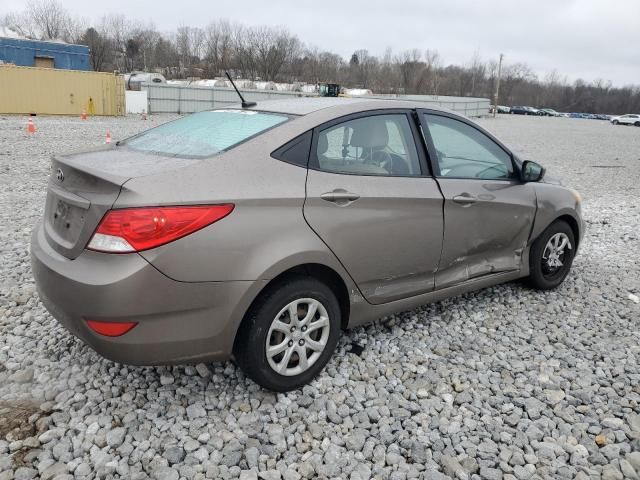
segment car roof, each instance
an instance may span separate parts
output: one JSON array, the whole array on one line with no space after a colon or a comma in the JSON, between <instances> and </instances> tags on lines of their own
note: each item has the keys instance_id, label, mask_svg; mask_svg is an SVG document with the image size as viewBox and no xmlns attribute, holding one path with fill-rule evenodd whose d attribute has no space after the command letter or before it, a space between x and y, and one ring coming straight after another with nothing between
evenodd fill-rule
<instances>
[{"instance_id":1,"label":"car roof","mask_svg":"<svg viewBox=\"0 0 640 480\"><path fill-rule=\"evenodd\" d=\"M324 110L330 110L323 113L329 113L333 111L341 115L363 111L379 109L410 108L424 108L434 110L439 110L445 112L450 112L449 110L419 101L401 100L386 98L357 98L335 97L304 97L300 98L291 98L280 100L266 100L257 102L257 105L249 108L249 110L253 110L262 111L292 115L307 115ZM239 105L230 107L239 107Z\"/></svg>"}]
</instances>

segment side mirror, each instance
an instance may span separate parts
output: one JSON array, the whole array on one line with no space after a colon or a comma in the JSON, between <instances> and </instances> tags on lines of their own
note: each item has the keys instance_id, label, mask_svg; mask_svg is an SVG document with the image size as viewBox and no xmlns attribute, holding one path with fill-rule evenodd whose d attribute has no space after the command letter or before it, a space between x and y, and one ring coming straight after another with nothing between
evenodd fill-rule
<instances>
[{"instance_id":1,"label":"side mirror","mask_svg":"<svg viewBox=\"0 0 640 480\"><path fill-rule=\"evenodd\" d=\"M525 182L535 182L540 181L543 177L545 173L545 168L539 164L535 162L527 160L523 162L521 169L521 180Z\"/></svg>"}]
</instances>

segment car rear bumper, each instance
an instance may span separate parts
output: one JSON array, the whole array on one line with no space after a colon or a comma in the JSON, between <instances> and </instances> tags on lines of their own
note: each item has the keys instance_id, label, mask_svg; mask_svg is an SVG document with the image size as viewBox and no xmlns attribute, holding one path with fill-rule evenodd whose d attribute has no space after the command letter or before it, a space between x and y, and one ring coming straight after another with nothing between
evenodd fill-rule
<instances>
[{"instance_id":1,"label":"car rear bumper","mask_svg":"<svg viewBox=\"0 0 640 480\"><path fill-rule=\"evenodd\" d=\"M32 234L31 255L32 268L41 300L49 312L70 331L106 358L122 363L138 365L172 364L225 359L231 355L237 327L261 282L247 281L219 282L177 282L161 273L138 254L106 254L85 250L72 261L50 248L40 223ZM121 337L107 337L96 333L87 326L86 319L102 321L137 322L137 326Z\"/></svg>"}]
</instances>

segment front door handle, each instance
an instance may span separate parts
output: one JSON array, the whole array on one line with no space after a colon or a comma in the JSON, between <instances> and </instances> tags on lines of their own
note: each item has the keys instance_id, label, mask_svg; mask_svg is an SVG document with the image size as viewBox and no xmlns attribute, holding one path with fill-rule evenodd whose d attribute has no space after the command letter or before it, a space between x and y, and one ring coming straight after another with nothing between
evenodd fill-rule
<instances>
[{"instance_id":1,"label":"front door handle","mask_svg":"<svg viewBox=\"0 0 640 480\"><path fill-rule=\"evenodd\" d=\"M477 202L477 198L465 192L465 193L458 195L453 197L453 201L459 204L464 205L470 205Z\"/></svg>"},{"instance_id":2,"label":"front door handle","mask_svg":"<svg viewBox=\"0 0 640 480\"><path fill-rule=\"evenodd\" d=\"M344 204L352 202L359 199L360 197L358 194L349 192L345 190L341 189L336 189L336 190L329 192L324 193L319 196L324 200L338 204Z\"/></svg>"}]
</instances>

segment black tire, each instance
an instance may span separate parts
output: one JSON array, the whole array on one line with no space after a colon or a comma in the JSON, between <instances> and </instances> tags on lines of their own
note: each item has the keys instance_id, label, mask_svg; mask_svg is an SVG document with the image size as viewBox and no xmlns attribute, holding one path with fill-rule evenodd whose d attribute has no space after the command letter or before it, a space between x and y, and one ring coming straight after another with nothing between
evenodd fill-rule
<instances>
[{"instance_id":1,"label":"black tire","mask_svg":"<svg viewBox=\"0 0 640 480\"><path fill-rule=\"evenodd\" d=\"M576 245L573 230L565 221L559 220L550 225L534 242L530 250L529 259L530 272L527 281L530 287L542 290L549 290L554 289L560 285L569 273L575 255ZM548 263L543 257L548 242L557 234L564 234L568 240L570 248L564 248L564 254L559 258L562 262L562 266L556 269L549 267Z\"/></svg>"},{"instance_id":2,"label":"black tire","mask_svg":"<svg viewBox=\"0 0 640 480\"><path fill-rule=\"evenodd\" d=\"M618 120L613 120L613 125L617 125L619 124Z\"/></svg>"},{"instance_id":3,"label":"black tire","mask_svg":"<svg viewBox=\"0 0 640 480\"><path fill-rule=\"evenodd\" d=\"M640 127L640 121L637 121L633 124L637 127Z\"/></svg>"},{"instance_id":4,"label":"black tire","mask_svg":"<svg viewBox=\"0 0 640 480\"><path fill-rule=\"evenodd\" d=\"M237 335L234 347L234 355L238 365L248 377L264 388L279 392L284 392L300 388L309 382L321 371L332 356L341 334L341 310L336 296L328 286L314 278L301 275L292 275L280 282L269 286L261 293L245 316ZM272 323L280 311L290 303L300 298L310 298L318 301L325 308L329 318L329 335L325 346L320 355L308 369L297 375L289 376L281 375L271 367L267 358L267 336Z\"/></svg>"}]
</instances>

